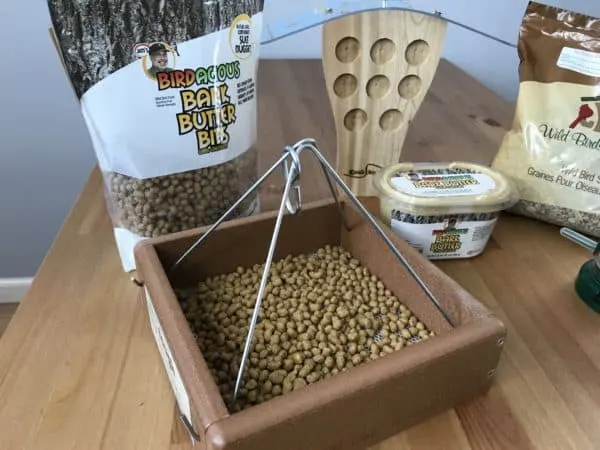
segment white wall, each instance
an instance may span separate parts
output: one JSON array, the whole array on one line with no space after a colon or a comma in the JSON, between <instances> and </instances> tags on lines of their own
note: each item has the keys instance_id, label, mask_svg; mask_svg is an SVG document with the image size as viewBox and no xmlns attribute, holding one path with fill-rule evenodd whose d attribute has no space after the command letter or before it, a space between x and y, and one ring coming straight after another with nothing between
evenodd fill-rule
<instances>
[{"instance_id":1,"label":"white wall","mask_svg":"<svg viewBox=\"0 0 600 450\"><path fill-rule=\"evenodd\" d=\"M2 0L0 4L0 40L5 46L0 76L0 277L26 277L34 274L94 164L94 157L87 131L69 84L66 80L48 34L49 19L45 2L41 0Z\"/></svg>"},{"instance_id":2,"label":"white wall","mask_svg":"<svg viewBox=\"0 0 600 450\"><path fill-rule=\"evenodd\" d=\"M95 158L86 129L77 105L53 48L47 32L49 21L45 0L2 0L0 4L0 41L5 44L3 68L0 74L0 251L0 277L32 276L37 268L93 166ZM517 60L516 51L450 26L444 56L464 69L509 100L515 99L517 84ZM447 16L505 39L515 42L526 0L483 1L451 0L412 0L413 7L441 10ZM314 29L262 48L264 58L311 58L320 56L321 29ZM267 20L291 17L295 11L339 4L342 0L292 2L288 0L267 0ZM565 6L600 17L600 3L588 0L546 0L550 4Z\"/></svg>"}]
</instances>

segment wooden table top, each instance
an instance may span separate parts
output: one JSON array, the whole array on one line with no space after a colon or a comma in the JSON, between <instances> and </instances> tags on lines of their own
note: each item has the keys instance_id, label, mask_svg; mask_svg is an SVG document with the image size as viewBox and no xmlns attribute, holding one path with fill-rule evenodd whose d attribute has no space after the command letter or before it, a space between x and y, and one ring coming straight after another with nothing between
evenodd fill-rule
<instances>
[{"instance_id":1,"label":"wooden table top","mask_svg":"<svg viewBox=\"0 0 600 450\"><path fill-rule=\"evenodd\" d=\"M189 439L177 418L173 396L149 327L140 290L130 282L130 276L122 271L105 206L99 172L94 170L44 261L32 285L0 343L0 449L70 449L180 450L190 448ZM438 263L440 267L483 302L508 326L508 337L495 383L487 395L434 418L375 446L379 450L422 449L600 449L600 317L589 309L574 295L573 282L579 268L589 256L584 251L559 236L558 228L519 217L503 216L485 253L476 259ZM414 123L406 142L402 160L468 160L489 165L506 127L512 121L513 107L447 62L442 62L431 90ZM334 129L319 61L262 61L259 86L261 167L269 165L284 146L305 137L314 137L332 162L336 151ZM326 184L303 175L306 201L326 195ZM276 189L275 180L264 191L267 207L272 207Z\"/></svg>"}]
</instances>

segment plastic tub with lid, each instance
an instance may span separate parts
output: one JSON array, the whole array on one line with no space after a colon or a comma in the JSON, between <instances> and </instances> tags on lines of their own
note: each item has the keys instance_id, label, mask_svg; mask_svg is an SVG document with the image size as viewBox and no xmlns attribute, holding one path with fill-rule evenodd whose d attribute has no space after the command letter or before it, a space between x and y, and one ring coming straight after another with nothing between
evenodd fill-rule
<instances>
[{"instance_id":1,"label":"plastic tub with lid","mask_svg":"<svg viewBox=\"0 0 600 450\"><path fill-rule=\"evenodd\" d=\"M375 178L374 183L379 195L382 218L400 236L429 259L467 258L476 256L483 252L492 233L501 212L513 206L518 199L514 190L508 179L501 174L485 166L463 162L450 163L402 163L382 169Z\"/></svg>"}]
</instances>

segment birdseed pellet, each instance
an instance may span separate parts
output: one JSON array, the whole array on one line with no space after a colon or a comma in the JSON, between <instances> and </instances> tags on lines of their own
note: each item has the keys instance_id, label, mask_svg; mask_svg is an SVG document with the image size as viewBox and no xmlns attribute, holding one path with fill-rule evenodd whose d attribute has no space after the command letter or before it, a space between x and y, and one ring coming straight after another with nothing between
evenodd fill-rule
<instances>
[{"instance_id":1,"label":"birdseed pellet","mask_svg":"<svg viewBox=\"0 0 600 450\"><path fill-rule=\"evenodd\" d=\"M511 210L511 212L537 219L552 224L562 226L566 226L572 229L600 237L600 213L594 213L586 212L540 203L531 202L522 200Z\"/></svg>"},{"instance_id":2,"label":"birdseed pellet","mask_svg":"<svg viewBox=\"0 0 600 450\"><path fill-rule=\"evenodd\" d=\"M374 275L342 247L326 246L313 253L286 257L272 265L266 295L263 301L243 384L235 410L244 409L320 381L352 368L431 338L435 334L417 317ZM180 303L225 402L230 405L264 264L248 268L238 267L235 272L209 278L190 290L178 292Z\"/></svg>"},{"instance_id":3,"label":"birdseed pellet","mask_svg":"<svg viewBox=\"0 0 600 450\"><path fill-rule=\"evenodd\" d=\"M108 174L110 200L115 206L115 220L118 225L140 236L153 237L211 224L220 218L256 180L256 150L251 150L236 159L224 164L193 171L147 179L138 179L114 173ZM230 218L249 215L257 208L256 198L253 196L246 201L232 214Z\"/></svg>"},{"instance_id":4,"label":"birdseed pellet","mask_svg":"<svg viewBox=\"0 0 600 450\"><path fill-rule=\"evenodd\" d=\"M256 129L256 80L264 0L185 0L174 2L158 0L107 0L98 2L71 0L47 0L58 46L75 93L80 100L81 108L104 179L107 204L114 225L116 241L125 271L134 269L133 247L141 239L214 223L257 180ZM229 217L251 215L259 210L258 196L254 194Z\"/></svg>"},{"instance_id":5,"label":"birdseed pellet","mask_svg":"<svg viewBox=\"0 0 600 450\"><path fill-rule=\"evenodd\" d=\"M525 13L520 31L519 49L520 63L520 86L512 129L506 134L492 167L512 179L522 199L509 211L521 215L577 230L600 238L600 97L597 92L600 87L600 70L595 63L600 56L600 36L599 19L563 9L530 2Z\"/></svg>"}]
</instances>

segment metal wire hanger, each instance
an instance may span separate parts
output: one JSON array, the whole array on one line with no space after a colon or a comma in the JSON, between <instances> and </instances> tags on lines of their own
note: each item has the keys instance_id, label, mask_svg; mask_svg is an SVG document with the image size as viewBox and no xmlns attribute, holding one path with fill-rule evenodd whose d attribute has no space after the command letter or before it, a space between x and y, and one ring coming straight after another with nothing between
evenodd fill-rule
<instances>
[{"instance_id":1,"label":"metal wire hanger","mask_svg":"<svg viewBox=\"0 0 600 450\"><path fill-rule=\"evenodd\" d=\"M194 242L170 268L171 272L177 269L186 259L195 250L225 221L242 202L246 199L278 168L282 168L285 182L284 189L277 216L250 324L239 369L237 374L232 403L232 407L237 400L251 349L253 338L268 280L271 266L284 214L298 215L302 208L300 178L302 171L300 157L301 152L307 151L315 157L320 164L332 195L336 203L344 225L348 227L339 197L333 184L332 179L348 197L353 205L357 208L416 282L450 326L454 326L449 316L444 310L433 293L402 254L396 247L381 227L326 159L319 150L314 139L303 139L294 145L285 147L281 156L207 231Z\"/></svg>"}]
</instances>

